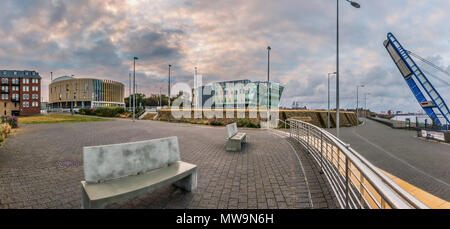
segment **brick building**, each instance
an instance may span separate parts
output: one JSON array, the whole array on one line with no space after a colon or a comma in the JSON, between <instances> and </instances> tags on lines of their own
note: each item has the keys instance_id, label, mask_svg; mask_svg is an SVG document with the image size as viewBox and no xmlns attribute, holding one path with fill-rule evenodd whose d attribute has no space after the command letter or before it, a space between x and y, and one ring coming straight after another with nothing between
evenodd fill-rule
<instances>
[{"instance_id":1,"label":"brick building","mask_svg":"<svg viewBox=\"0 0 450 229\"><path fill-rule=\"evenodd\" d=\"M41 109L40 99L41 101L41 78L38 72L25 70L26 71L10 70L0 70L0 80L1 84L0 91L1 96L0 99L0 116L6 116L15 115L13 116L39 114Z\"/></svg>"}]
</instances>

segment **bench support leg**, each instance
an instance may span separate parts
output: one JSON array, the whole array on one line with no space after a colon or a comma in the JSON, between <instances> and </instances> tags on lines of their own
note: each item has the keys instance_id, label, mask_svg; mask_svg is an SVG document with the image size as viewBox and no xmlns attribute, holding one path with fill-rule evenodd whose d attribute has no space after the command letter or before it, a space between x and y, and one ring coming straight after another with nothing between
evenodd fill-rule
<instances>
[{"instance_id":1,"label":"bench support leg","mask_svg":"<svg viewBox=\"0 0 450 229\"><path fill-rule=\"evenodd\" d=\"M82 184L81 187L81 209L89 209L90 207L90 203L89 198L86 193L84 188Z\"/></svg>"},{"instance_id":2,"label":"bench support leg","mask_svg":"<svg viewBox=\"0 0 450 229\"><path fill-rule=\"evenodd\" d=\"M197 169L195 169L193 173L190 175L174 183L173 185L180 188L190 192L194 191L197 187Z\"/></svg>"}]
</instances>

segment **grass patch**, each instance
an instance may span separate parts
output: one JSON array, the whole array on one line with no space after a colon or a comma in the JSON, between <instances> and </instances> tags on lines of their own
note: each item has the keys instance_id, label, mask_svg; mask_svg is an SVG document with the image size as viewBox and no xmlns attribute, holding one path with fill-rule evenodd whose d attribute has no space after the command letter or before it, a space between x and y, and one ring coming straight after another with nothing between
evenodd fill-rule
<instances>
[{"instance_id":1,"label":"grass patch","mask_svg":"<svg viewBox=\"0 0 450 229\"><path fill-rule=\"evenodd\" d=\"M25 117L19 117L18 120L19 124L39 124L52 123L83 122L103 121L107 121L111 120L109 119L94 117L76 115L60 114L51 114L47 115L41 115Z\"/></svg>"}]
</instances>

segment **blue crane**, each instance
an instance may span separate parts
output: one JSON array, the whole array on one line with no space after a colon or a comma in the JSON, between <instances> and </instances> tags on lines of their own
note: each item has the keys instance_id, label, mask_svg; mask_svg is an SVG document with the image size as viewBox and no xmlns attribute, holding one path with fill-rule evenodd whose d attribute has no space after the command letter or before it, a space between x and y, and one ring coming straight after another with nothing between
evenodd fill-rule
<instances>
[{"instance_id":1,"label":"blue crane","mask_svg":"<svg viewBox=\"0 0 450 229\"><path fill-rule=\"evenodd\" d=\"M404 49L400 43L392 33L387 33L387 40L384 41L384 45L393 60L419 103L426 113L431 119L435 125L442 126L442 123L438 116L440 115L450 124L450 112L448 107L443 99L428 79L424 73L414 61L409 54L415 55L414 54Z\"/></svg>"}]
</instances>

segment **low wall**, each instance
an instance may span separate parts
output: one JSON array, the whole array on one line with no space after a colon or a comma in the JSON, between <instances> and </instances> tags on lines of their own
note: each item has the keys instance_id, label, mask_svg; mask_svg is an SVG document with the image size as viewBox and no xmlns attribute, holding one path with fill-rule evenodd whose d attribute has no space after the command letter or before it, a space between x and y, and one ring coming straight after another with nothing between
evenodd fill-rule
<instances>
[{"instance_id":1,"label":"low wall","mask_svg":"<svg viewBox=\"0 0 450 229\"><path fill-rule=\"evenodd\" d=\"M265 111L257 112L252 111L253 115L251 118L250 111L242 109L223 109L222 112L214 110L211 111L207 110L197 110L193 109L189 111L177 110L184 113L185 116L181 118L175 118L171 112L176 110L164 109L160 109L158 112L157 120L162 121L173 121L197 123L207 124L211 120L205 116L206 112L216 112L216 114L222 114L222 117L216 115L216 121L224 124L236 122L237 120L242 118L256 125L266 122L267 116ZM294 119L304 121L323 128L327 127L327 111L301 110L279 110L278 113L280 120ZM344 112L340 111L340 121L341 127L349 126L353 126L357 124L355 112ZM332 111L330 117L330 127L336 127L336 112ZM201 118L195 118L195 112L200 115ZM276 115L272 111L271 116Z\"/></svg>"},{"instance_id":2,"label":"low wall","mask_svg":"<svg viewBox=\"0 0 450 229\"><path fill-rule=\"evenodd\" d=\"M411 122L409 127L408 127L406 122L404 121L400 121L387 119L383 118L375 117L368 117L368 119L384 124L392 128L398 129L415 128L416 126L416 124L412 122Z\"/></svg>"}]
</instances>

